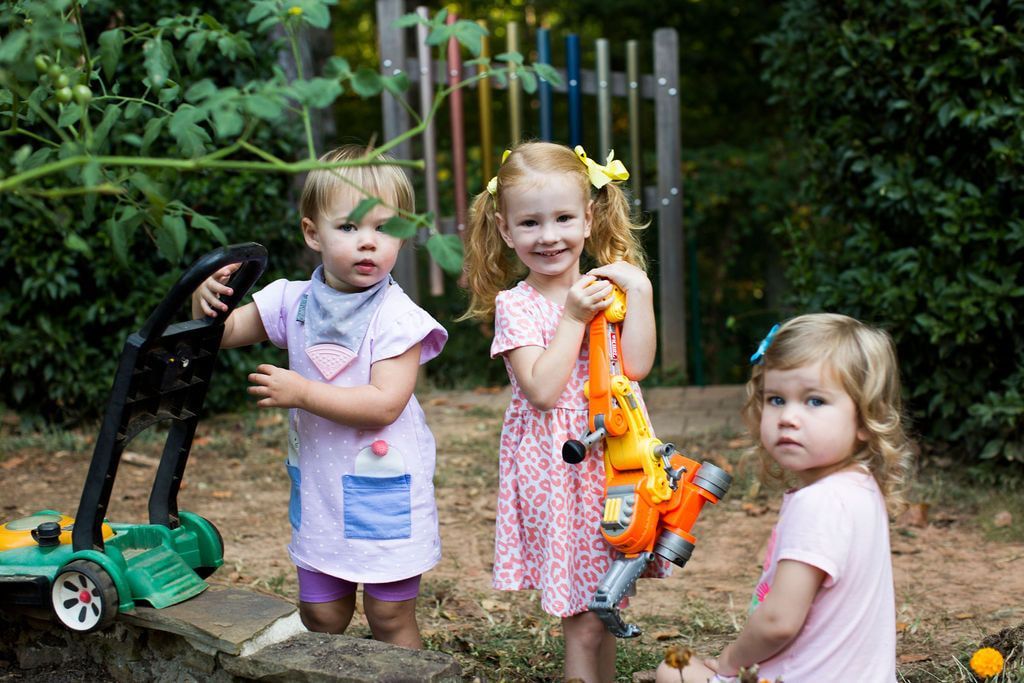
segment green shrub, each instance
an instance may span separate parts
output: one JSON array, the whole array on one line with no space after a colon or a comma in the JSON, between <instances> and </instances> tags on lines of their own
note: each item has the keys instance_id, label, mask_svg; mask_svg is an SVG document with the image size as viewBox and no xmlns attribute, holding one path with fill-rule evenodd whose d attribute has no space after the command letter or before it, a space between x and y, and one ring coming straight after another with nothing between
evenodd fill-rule
<instances>
[{"instance_id":1,"label":"green shrub","mask_svg":"<svg viewBox=\"0 0 1024 683\"><path fill-rule=\"evenodd\" d=\"M805 137L806 167L803 195L814 210L807 218L785 221L777 232L787 240L788 275L803 308L837 310L889 328L898 344L910 406L917 429L934 443L958 444L970 460L1001 459L1024 463L1024 328L1020 317L1024 309L1024 167L1024 94L1019 58L1024 48L1024 4L1015 1L962 3L945 0L856 0L839 5L805 0L789 0L778 30L766 38L766 76L797 131Z\"/></svg>"}]
</instances>

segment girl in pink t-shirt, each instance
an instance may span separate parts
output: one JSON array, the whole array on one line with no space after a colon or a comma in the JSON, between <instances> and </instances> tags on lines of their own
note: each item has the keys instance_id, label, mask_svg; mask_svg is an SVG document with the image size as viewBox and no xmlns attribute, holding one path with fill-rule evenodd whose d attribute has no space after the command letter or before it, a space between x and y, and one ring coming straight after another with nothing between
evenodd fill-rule
<instances>
[{"instance_id":1,"label":"girl in pink t-shirt","mask_svg":"<svg viewBox=\"0 0 1024 683\"><path fill-rule=\"evenodd\" d=\"M753 599L750 617L736 640L725 647L716 659L694 661L679 671L663 662L656 673L658 683L734 682L740 669L758 664L760 678L802 683L852 679L866 683L893 683L896 679L895 605L886 503L895 510L902 502L901 492L911 459L911 449L902 425L900 378L894 348L889 335L844 315L811 313L774 326L751 359L753 366L744 413L770 474L795 481L797 487L786 492Z\"/></svg>"},{"instance_id":2,"label":"girl in pink t-shirt","mask_svg":"<svg viewBox=\"0 0 1024 683\"><path fill-rule=\"evenodd\" d=\"M506 155L497 175L475 201L465 241L465 266L471 297L468 317L495 321L491 356L502 356L512 385L512 401L505 415L499 451L499 484L493 586L500 590L539 589L542 609L562 619L565 642L565 676L594 683L614 680L616 640L587 606L615 554L599 532L606 479L600 450L575 466L562 461L562 443L588 433L588 413L582 385L588 375L586 334L591 318L609 305L613 282L626 293L628 302L621 340L626 376L637 381L652 368L656 346L651 284L643 269L645 256L635 238L627 198L614 182L628 177L620 161L598 166L581 151L550 143L522 143ZM600 267L581 273L581 256L585 251Z\"/></svg>"}]
</instances>

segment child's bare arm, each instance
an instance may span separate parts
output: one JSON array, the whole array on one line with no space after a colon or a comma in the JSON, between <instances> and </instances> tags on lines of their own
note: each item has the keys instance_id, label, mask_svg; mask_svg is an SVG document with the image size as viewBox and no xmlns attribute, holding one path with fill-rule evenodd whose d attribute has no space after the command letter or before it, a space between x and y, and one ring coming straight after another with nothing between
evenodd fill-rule
<instances>
[{"instance_id":1,"label":"child's bare arm","mask_svg":"<svg viewBox=\"0 0 1024 683\"><path fill-rule=\"evenodd\" d=\"M538 410L550 410L566 387L576 363L587 326L597 312L607 307L610 302L611 286L608 282L585 276L570 288L563 314L552 340L546 348L535 346L525 346L511 350L508 354L509 361L516 378L527 400Z\"/></svg>"},{"instance_id":2,"label":"child's bare arm","mask_svg":"<svg viewBox=\"0 0 1024 683\"><path fill-rule=\"evenodd\" d=\"M653 286L644 271L623 260L590 270L589 274L609 279L625 292L627 297L626 317L622 324L621 355L624 374L631 380L641 380L647 376L653 366L657 345L657 336L653 300Z\"/></svg>"},{"instance_id":3,"label":"child's bare arm","mask_svg":"<svg viewBox=\"0 0 1024 683\"><path fill-rule=\"evenodd\" d=\"M341 424L362 429L378 429L391 424L397 420L408 403L415 387L420 359L420 344L416 344L399 356L379 361L371 365L370 384L348 387L337 386L306 378L294 371L265 364L249 375L249 393L258 398L257 406L273 408L299 408Z\"/></svg>"},{"instance_id":4,"label":"child's bare arm","mask_svg":"<svg viewBox=\"0 0 1024 683\"><path fill-rule=\"evenodd\" d=\"M825 577L825 573L816 567L795 560L781 560L778 566L770 592L749 618L737 639L724 649L717 660L708 660L707 664L721 675L734 676L741 667L747 667L766 660L786 647L796 636L802 628L814 599Z\"/></svg>"},{"instance_id":5,"label":"child's bare arm","mask_svg":"<svg viewBox=\"0 0 1024 683\"><path fill-rule=\"evenodd\" d=\"M233 290L226 285L232 275L242 264L231 264L219 270L203 282L192 294L192 315L194 320L204 317L215 317L227 310L227 304L219 297L232 295ZM224 332L221 342L221 348L232 348L245 346L267 340L267 335L257 308L252 302L233 311L224 322Z\"/></svg>"}]
</instances>

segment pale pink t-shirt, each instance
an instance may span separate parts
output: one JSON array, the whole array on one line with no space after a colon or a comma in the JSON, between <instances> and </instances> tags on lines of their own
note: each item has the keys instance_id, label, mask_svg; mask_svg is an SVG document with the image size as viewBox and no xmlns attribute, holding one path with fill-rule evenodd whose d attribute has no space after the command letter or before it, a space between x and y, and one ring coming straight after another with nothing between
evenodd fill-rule
<instances>
[{"instance_id":1,"label":"pale pink t-shirt","mask_svg":"<svg viewBox=\"0 0 1024 683\"><path fill-rule=\"evenodd\" d=\"M893 683L896 679L896 643L895 604L888 517L883 497L873 476L862 470L837 472L811 485L786 493L766 556L764 571L754 596L754 609L769 592L779 560L796 560L821 569L826 575L799 634L782 652L760 664L760 677L770 680L781 677L788 683L816 683L827 680L856 680L860 683Z\"/></svg>"}]
</instances>

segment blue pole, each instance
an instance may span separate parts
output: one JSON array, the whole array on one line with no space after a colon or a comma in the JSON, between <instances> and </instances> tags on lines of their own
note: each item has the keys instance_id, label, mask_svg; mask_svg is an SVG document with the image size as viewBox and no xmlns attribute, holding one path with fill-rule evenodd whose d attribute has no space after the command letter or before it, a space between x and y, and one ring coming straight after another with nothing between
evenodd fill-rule
<instances>
[{"instance_id":1,"label":"blue pole","mask_svg":"<svg viewBox=\"0 0 1024 683\"><path fill-rule=\"evenodd\" d=\"M570 137L569 146L582 145L582 93L580 79L580 50L579 35L569 33L566 37L566 50Z\"/></svg>"},{"instance_id":2,"label":"blue pole","mask_svg":"<svg viewBox=\"0 0 1024 683\"><path fill-rule=\"evenodd\" d=\"M551 85L542 77L539 82L540 124L540 139L546 141L552 141L552 98ZM538 63L551 65L549 31L545 28L539 28L537 34Z\"/></svg>"}]
</instances>

